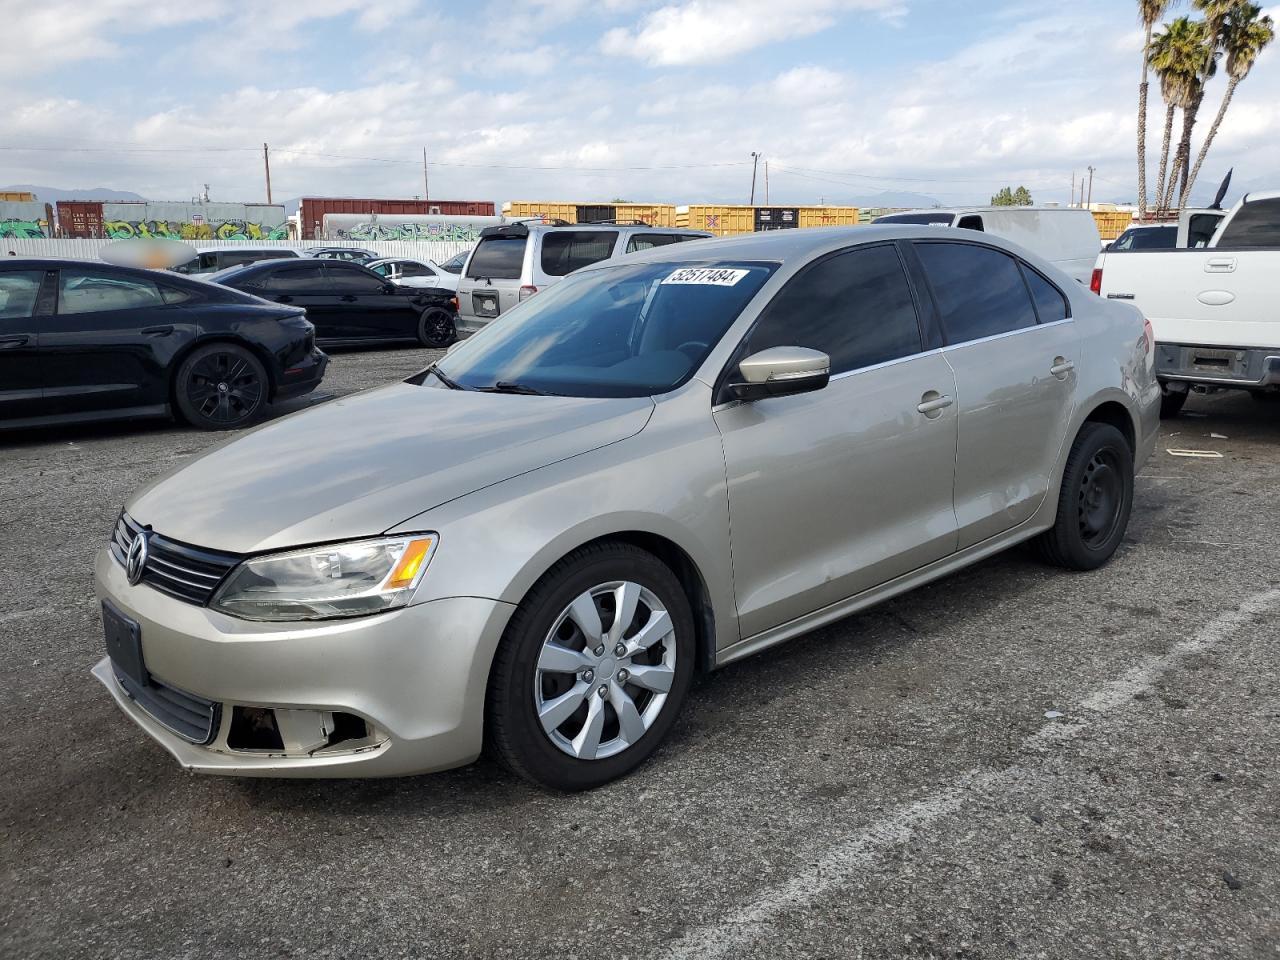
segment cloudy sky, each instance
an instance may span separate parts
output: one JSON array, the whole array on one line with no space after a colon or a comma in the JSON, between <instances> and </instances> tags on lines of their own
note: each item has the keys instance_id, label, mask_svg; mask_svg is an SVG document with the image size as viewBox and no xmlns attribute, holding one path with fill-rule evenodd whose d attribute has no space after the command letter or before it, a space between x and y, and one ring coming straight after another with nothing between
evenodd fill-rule
<instances>
[{"instance_id":1,"label":"cloudy sky","mask_svg":"<svg viewBox=\"0 0 1280 960\"><path fill-rule=\"evenodd\" d=\"M981 201L1004 184L1026 184L1037 200L1066 200L1074 173L1095 166L1094 200L1134 197L1134 119L1141 36L1131 0L730 0L531 0L445 4L436 0L42 0L0 0L7 41L0 87L0 182L133 190L153 199L188 199L206 183L214 200L264 200L261 143L271 144L274 199L310 195L414 196L422 193L422 148L429 150L431 196L466 199L628 199L676 202L747 202L753 150L769 160L770 198L775 203L845 202L889 191L923 193L947 203ZM1280 54L1271 49L1241 87L1201 178L1214 185L1233 164L1239 183L1280 186ZM1225 83L1219 79L1206 98L1206 128ZM1150 124L1159 136L1158 95Z\"/></svg>"}]
</instances>

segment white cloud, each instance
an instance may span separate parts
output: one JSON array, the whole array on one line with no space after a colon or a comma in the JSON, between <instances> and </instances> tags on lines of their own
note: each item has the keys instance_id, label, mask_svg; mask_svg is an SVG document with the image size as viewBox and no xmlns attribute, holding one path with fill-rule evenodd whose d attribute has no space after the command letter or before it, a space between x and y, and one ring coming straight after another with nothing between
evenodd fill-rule
<instances>
[{"instance_id":1,"label":"white cloud","mask_svg":"<svg viewBox=\"0 0 1280 960\"><path fill-rule=\"evenodd\" d=\"M752 49L783 40L814 34L833 25L841 16L854 11L874 12L884 17L897 18L905 14L905 4L900 0L791 0L782 4L772 0L691 0L684 3L665 6L649 14L635 28L612 28L603 37L601 47L606 54L629 56L657 65L685 65L726 60Z\"/></svg>"}]
</instances>

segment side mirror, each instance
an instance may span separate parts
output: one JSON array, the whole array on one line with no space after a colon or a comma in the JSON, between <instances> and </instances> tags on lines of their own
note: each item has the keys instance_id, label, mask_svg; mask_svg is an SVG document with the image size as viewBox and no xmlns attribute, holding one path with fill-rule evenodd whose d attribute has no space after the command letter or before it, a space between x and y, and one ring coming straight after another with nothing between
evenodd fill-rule
<instances>
[{"instance_id":1,"label":"side mirror","mask_svg":"<svg viewBox=\"0 0 1280 960\"><path fill-rule=\"evenodd\" d=\"M739 365L742 381L728 384L727 390L734 399L746 401L811 392L825 388L830 380L830 361L827 354L812 349L800 347L774 347L755 353L741 361Z\"/></svg>"}]
</instances>

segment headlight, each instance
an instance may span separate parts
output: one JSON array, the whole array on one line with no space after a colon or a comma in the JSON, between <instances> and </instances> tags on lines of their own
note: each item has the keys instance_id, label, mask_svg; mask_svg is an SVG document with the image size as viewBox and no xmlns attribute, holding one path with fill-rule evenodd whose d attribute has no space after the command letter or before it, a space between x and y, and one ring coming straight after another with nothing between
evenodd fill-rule
<instances>
[{"instance_id":1,"label":"headlight","mask_svg":"<svg viewBox=\"0 0 1280 960\"><path fill-rule=\"evenodd\" d=\"M211 608L244 619L270 621L296 621L360 616L406 606L425 571L439 539L434 533L411 536L363 540L258 557L241 563L214 597Z\"/></svg>"}]
</instances>

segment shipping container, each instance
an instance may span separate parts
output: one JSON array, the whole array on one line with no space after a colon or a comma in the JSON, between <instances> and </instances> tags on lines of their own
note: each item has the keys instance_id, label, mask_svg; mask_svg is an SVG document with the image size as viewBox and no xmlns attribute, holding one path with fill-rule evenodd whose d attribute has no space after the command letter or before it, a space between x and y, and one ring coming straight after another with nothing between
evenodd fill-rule
<instances>
[{"instance_id":1,"label":"shipping container","mask_svg":"<svg viewBox=\"0 0 1280 960\"><path fill-rule=\"evenodd\" d=\"M503 220L498 216L396 215L325 214L322 221L322 239L345 241L409 241L438 243L443 242L471 244L477 242L482 229L502 224Z\"/></svg>"},{"instance_id":2,"label":"shipping container","mask_svg":"<svg viewBox=\"0 0 1280 960\"><path fill-rule=\"evenodd\" d=\"M755 207L754 224L755 232L765 232L784 229L793 229L799 227L799 208L769 207Z\"/></svg>"},{"instance_id":3,"label":"shipping container","mask_svg":"<svg viewBox=\"0 0 1280 960\"><path fill-rule=\"evenodd\" d=\"M280 205L187 201L60 201L57 206L59 234L64 237L121 239L154 238L189 240L273 240L286 238L284 206Z\"/></svg>"},{"instance_id":4,"label":"shipping container","mask_svg":"<svg viewBox=\"0 0 1280 960\"><path fill-rule=\"evenodd\" d=\"M502 214L510 220L532 219L559 220L569 224L611 221L623 223L638 222L658 227L675 227L675 206L670 204L617 202L609 203L566 201L507 201L502 204Z\"/></svg>"},{"instance_id":5,"label":"shipping container","mask_svg":"<svg viewBox=\"0 0 1280 960\"><path fill-rule=\"evenodd\" d=\"M35 202L37 199L35 193L24 191L0 191L0 202Z\"/></svg>"},{"instance_id":6,"label":"shipping container","mask_svg":"<svg viewBox=\"0 0 1280 960\"><path fill-rule=\"evenodd\" d=\"M59 235L63 237L88 239L103 237L103 205L101 201L58 201L56 205L58 230Z\"/></svg>"},{"instance_id":7,"label":"shipping container","mask_svg":"<svg viewBox=\"0 0 1280 960\"><path fill-rule=\"evenodd\" d=\"M322 232L324 214L388 215L393 214L422 215L495 216L495 205L492 201L399 199L306 197L301 200L299 211L300 228L304 239L313 239Z\"/></svg>"},{"instance_id":8,"label":"shipping container","mask_svg":"<svg viewBox=\"0 0 1280 960\"><path fill-rule=\"evenodd\" d=\"M755 207L743 205L688 205L676 207L676 227L708 231L717 236L725 236L755 232Z\"/></svg>"},{"instance_id":9,"label":"shipping container","mask_svg":"<svg viewBox=\"0 0 1280 960\"><path fill-rule=\"evenodd\" d=\"M1126 229L1133 224L1133 215L1131 211L1113 210L1093 210L1092 214L1097 226L1101 240L1107 242L1114 240Z\"/></svg>"},{"instance_id":10,"label":"shipping container","mask_svg":"<svg viewBox=\"0 0 1280 960\"><path fill-rule=\"evenodd\" d=\"M799 208L799 227L854 226L861 222L861 213L859 207L847 206L810 206Z\"/></svg>"}]
</instances>

